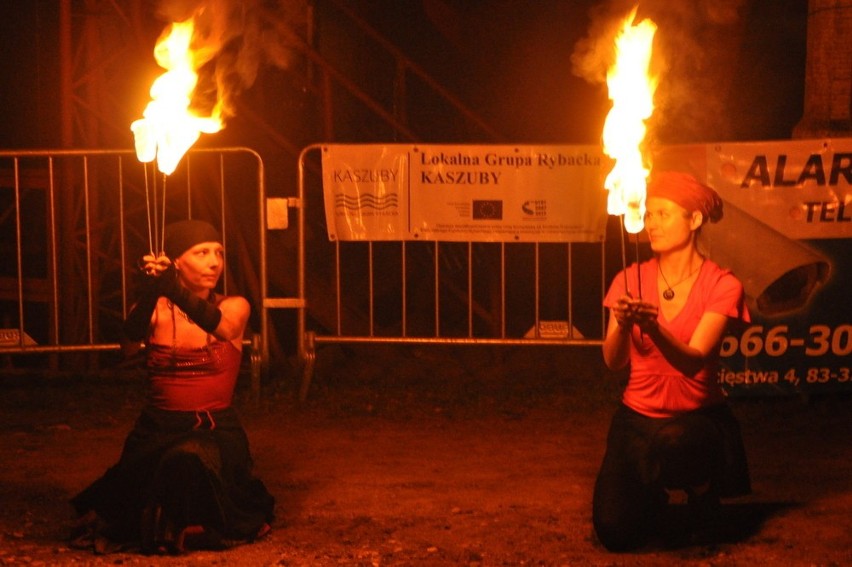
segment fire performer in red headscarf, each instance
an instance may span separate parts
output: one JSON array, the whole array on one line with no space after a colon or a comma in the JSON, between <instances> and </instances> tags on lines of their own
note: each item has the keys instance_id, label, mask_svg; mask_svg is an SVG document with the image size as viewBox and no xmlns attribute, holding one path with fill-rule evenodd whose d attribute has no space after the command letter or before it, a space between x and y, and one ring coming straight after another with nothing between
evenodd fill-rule
<instances>
[{"instance_id":1,"label":"fire performer in red headscarf","mask_svg":"<svg viewBox=\"0 0 852 567\"><path fill-rule=\"evenodd\" d=\"M645 225L654 257L640 266L632 265L614 279L603 303L611 311L602 356L610 369L629 367L629 378L620 405L611 422L604 459L595 484L592 518L598 539L608 550L624 551L641 547L653 536L664 535L668 491L685 490L694 534L707 534L721 510L719 497L749 493L750 481L738 423L727 405L716 376L720 343L730 321L749 321L742 284L734 275L703 256L695 243L702 225L722 218L722 201L714 190L685 173L664 172L651 176L646 203ZM643 290L642 297L632 297L630 291Z\"/></svg>"},{"instance_id":2,"label":"fire performer in red headscarf","mask_svg":"<svg viewBox=\"0 0 852 567\"><path fill-rule=\"evenodd\" d=\"M130 351L145 340L150 389L149 402L126 440L119 462L71 501L81 519L71 545L101 550L139 545L144 553L179 553L190 547L219 548L256 539L269 532L273 516L274 499L251 471L252 461L246 435L231 403L241 360L242 342L250 311L249 303L241 296L223 296L213 291L224 269L224 251L218 231L206 222L191 220L170 224L165 231L165 256L143 256L144 287L140 299L128 315L124 328Z\"/></svg>"}]
</instances>

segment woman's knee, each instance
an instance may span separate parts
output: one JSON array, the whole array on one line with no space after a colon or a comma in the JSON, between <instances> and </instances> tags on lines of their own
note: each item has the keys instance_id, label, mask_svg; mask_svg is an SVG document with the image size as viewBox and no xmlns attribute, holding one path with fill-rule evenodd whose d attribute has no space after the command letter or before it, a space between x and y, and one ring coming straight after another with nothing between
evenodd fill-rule
<instances>
[{"instance_id":1,"label":"woman's knee","mask_svg":"<svg viewBox=\"0 0 852 567\"><path fill-rule=\"evenodd\" d=\"M627 551L640 547L645 543L654 512L648 497L648 489L635 480L625 481L625 477L607 476L598 476L593 496L592 517L595 532L600 543L610 551Z\"/></svg>"}]
</instances>

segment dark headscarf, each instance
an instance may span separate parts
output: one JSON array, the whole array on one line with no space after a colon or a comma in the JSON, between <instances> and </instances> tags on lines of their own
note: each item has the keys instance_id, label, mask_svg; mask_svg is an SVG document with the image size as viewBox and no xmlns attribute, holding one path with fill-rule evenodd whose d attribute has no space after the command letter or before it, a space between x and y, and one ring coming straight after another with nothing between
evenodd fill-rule
<instances>
[{"instance_id":1,"label":"dark headscarf","mask_svg":"<svg viewBox=\"0 0 852 567\"><path fill-rule=\"evenodd\" d=\"M221 243L222 241L218 231L210 224L204 221L196 220L183 220L168 225L165 229L164 250L166 254L170 259L174 260L178 258L189 249L198 244L206 242L214 242Z\"/></svg>"},{"instance_id":2,"label":"dark headscarf","mask_svg":"<svg viewBox=\"0 0 852 567\"><path fill-rule=\"evenodd\" d=\"M714 189L700 182L693 176L687 173L672 171L663 171L652 175L648 185L647 196L667 199L681 206L689 212L698 211L702 213L704 222L716 222L723 217L723 204L721 199Z\"/></svg>"}]
</instances>

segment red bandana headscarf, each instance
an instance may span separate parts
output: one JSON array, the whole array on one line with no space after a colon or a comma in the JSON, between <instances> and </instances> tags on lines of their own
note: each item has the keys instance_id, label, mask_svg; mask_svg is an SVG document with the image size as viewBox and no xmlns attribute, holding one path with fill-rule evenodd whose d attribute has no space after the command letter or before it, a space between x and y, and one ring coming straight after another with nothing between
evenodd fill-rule
<instances>
[{"instance_id":1,"label":"red bandana headscarf","mask_svg":"<svg viewBox=\"0 0 852 567\"><path fill-rule=\"evenodd\" d=\"M716 222L722 218L723 212L723 203L717 192L710 187L701 183L694 177L687 173L671 171L664 171L653 174L647 188L647 196L667 199L681 206L689 212L698 211L702 213L704 222Z\"/></svg>"}]
</instances>

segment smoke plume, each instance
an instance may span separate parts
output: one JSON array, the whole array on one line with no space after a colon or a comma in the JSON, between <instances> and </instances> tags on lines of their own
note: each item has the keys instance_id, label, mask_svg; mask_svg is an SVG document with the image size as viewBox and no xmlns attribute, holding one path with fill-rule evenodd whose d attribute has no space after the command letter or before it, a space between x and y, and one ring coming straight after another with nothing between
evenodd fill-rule
<instances>
[{"instance_id":1,"label":"smoke plume","mask_svg":"<svg viewBox=\"0 0 852 567\"><path fill-rule=\"evenodd\" d=\"M655 112L649 124L649 135L664 143L692 143L724 138L727 126L723 104L731 89L732 70L737 64L747 0L648 0L638 3L637 22L648 17L659 26L655 36L652 70L660 79L655 98ZM606 71L614 61L614 40L623 20L637 4L636 0L612 0L594 6L590 11L590 24L587 35L576 43L572 58L573 73L592 84L606 85Z\"/></svg>"},{"instance_id":2,"label":"smoke plume","mask_svg":"<svg viewBox=\"0 0 852 567\"><path fill-rule=\"evenodd\" d=\"M282 68L289 67L292 52L291 35L282 32L282 26L295 31L305 22L306 0L279 0L275 2L256 0L162 0L158 7L157 16L167 23L184 21L193 18L195 26L192 47L199 61L199 83L193 105L207 109L216 107L223 121L235 115L235 98L253 85L261 68L266 65Z\"/></svg>"}]
</instances>

